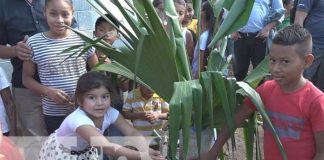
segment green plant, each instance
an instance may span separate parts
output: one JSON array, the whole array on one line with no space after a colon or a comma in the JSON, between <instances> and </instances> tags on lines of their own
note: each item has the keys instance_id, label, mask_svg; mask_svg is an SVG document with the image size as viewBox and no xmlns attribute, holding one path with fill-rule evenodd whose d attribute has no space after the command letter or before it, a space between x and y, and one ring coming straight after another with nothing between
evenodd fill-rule
<instances>
[{"instance_id":1,"label":"green plant","mask_svg":"<svg viewBox=\"0 0 324 160\"><path fill-rule=\"evenodd\" d=\"M134 5L125 0L131 10L125 9L121 4L119 0L112 0L122 13L125 19L129 24L131 28L127 28L124 24L120 24L122 29L118 29L127 43L122 47L118 48L114 48L99 38L93 40L76 31L88 44L83 48L84 51L92 46L103 53L109 55L113 60L111 64L102 64L97 67L98 70L103 70L116 73L131 79L135 79L151 88L163 98L170 103L170 133L171 151L170 158L174 160L176 151L177 141L179 137L179 128L183 130L184 153L186 155L188 148L189 129L193 124L197 129L197 144L200 144L200 140L202 127L207 126L213 128L219 128L226 122L233 134L235 127L233 121L234 112L237 108L237 104L241 103L243 96L248 96L258 108L265 121L269 123L284 157L285 153L272 125L265 111L261 100L259 96L252 87L256 87L261 78L268 73L267 67L267 59L262 63L245 79L245 82L236 82L235 79L224 77L222 73L228 63L224 56L226 41L224 37L245 24L250 14L254 0L210 0L213 6L217 18L219 17L220 11L223 7L229 10L229 14L221 25L215 24L217 29L215 36L209 47L212 51L208 63L207 71L201 73L200 79L194 80L191 79L191 74L183 38L175 9L172 0L166 0L164 5L169 25L168 34L164 29L152 5L150 0L139 0L133 1ZM253 146L253 134L255 127L254 119L252 118L247 125L247 130L246 135L248 146ZM99 0L87 1L97 10L100 15L104 17L102 10L112 15L106 7ZM199 18L201 0L194 1L197 14ZM253 159L253 151L249 148L247 154L247 159ZM215 43L221 41L221 49L214 49ZM235 144L234 137L232 133L233 146ZM81 46L76 46L74 49Z\"/></svg>"}]
</instances>

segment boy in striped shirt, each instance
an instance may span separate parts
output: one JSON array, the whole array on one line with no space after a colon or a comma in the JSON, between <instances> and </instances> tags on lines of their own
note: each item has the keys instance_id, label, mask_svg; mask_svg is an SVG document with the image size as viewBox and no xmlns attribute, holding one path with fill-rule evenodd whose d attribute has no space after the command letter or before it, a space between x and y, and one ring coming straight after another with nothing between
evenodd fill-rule
<instances>
[{"instance_id":1,"label":"boy in striped shirt","mask_svg":"<svg viewBox=\"0 0 324 160\"><path fill-rule=\"evenodd\" d=\"M150 136L153 134L153 130L159 130L162 128L163 122L162 120L167 120L167 115L169 111L169 104L166 102L151 90L143 85L139 85L139 87L129 92L128 96L125 103L123 107L123 111L122 113L125 118L131 120L135 129L139 130L144 136Z\"/></svg>"}]
</instances>

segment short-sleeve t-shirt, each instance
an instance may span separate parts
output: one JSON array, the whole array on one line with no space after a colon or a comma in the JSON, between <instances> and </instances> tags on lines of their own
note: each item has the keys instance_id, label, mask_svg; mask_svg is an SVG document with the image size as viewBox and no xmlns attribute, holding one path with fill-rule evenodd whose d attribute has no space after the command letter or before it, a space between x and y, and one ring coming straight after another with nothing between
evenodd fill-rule
<instances>
[{"instance_id":1,"label":"short-sleeve t-shirt","mask_svg":"<svg viewBox=\"0 0 324 160\"><path fill-rule=\"evenodd\" d=\"M276 82L272 80L271 81L267 81L257 89L264 104L268 115L282 143L288 158L293 160L297 159L310 160L314 158L316 150L315 145L314 134L315 132L324 131L324 94L309 81L300 89L291 93L284 93ZM264 156L265 160L278 160L282 159L278 148L267 124L264 124ZM255 107L249 99L245 99L244 103L253 109L257 109Z\"/></svg>"},{"instance_id":2,"label":"short-sleeve t-shirt","mask_svg":"<svg viewBox=\"0 0 324 160\"><path fill-rule=\"evenodd\" d=\"M76 133L76 129L81 126L86 125L90 125L94 127L95 127L95 125L93 121L89 118L83 110L79 107L73 112L68 116L66 117L58 129L55 132L57 138L58 136L58 141L62 144L67 147L71 147L72 150L76 151L80 151L86 149L89 145L83 138ZM109 107L109 108L104 116L104 119L102 124L102 128L97 128L98 132L102 134L104 133L105 129L109 127L111 124L115 123L119 115L119 112L115 109L111 107ZM70 142L75 142L74 145ZM76 136L76 141L74 141Z\"/></svg>"},{"instance_id":3,"label":"short-sleeve t-shirt","mask_svg":"<svg viewBox=\"0 0 324 160\"><path fill-rule=\"evenodd\" d=\"M2 129L3 134L4 133L9 132L8 118L7 117L5 108L3 102L1 95L0 98L0 121ZM10 87L11 84L10 83L6 76L6 75L3 69L0 66L0 91L9 87Z\"/></svg>"},{"instance_id":4,"label":"short-sleeve t-shirt","mask_svg":"<svg viewBox=\"0 0 324 160\"><path fill-rule=\"evenodd\" d=\"M66 93L72 98L74 94L77 82L81 75L87 72L86 67L87 60L95 53L95 49L93 47L88 50L85 54L79 56L82 50L76 49L72 50L62 53L64 50L76 45L84 46L86 42L78 35L74 32L71 32L67 37L60 39L53 39L46 37L44 33L40 33L36 34L28 39L27 44L33 50L32 56L32 60L37 66L38 71L41 83L46 86L61 89ZM66 105L59 105L50 98L45 95L42 100L43 111L45 115L54 116L65 116L73 111L73 107L70 107Z\"/></svg>"}]
</instances>

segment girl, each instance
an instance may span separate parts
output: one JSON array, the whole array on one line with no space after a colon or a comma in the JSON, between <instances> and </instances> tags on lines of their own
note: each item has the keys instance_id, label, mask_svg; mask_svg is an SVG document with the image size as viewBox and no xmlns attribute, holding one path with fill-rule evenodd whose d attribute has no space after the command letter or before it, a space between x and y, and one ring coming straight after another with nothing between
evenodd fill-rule
<instances>
[{"instance_id":1,"label":"girl","mask_svg":"<svg viewBox=\"0 0 324 160\"><path fill-rule=\"evenodd\" d=\"M201 20L200 24L201 30L200 41L200 45L198 49L198 42L196 45L194 51L192 66L192 75L195 80L199 77L199 71L203 71L205 66L207 65L208 50L207 45L211 42L212 36L213 28L215 21L215 17L213 13L213 10L211 6L208 1L204 2L203 2L201 10Z\"/></svg>"},{"instance_id":2,"label":"girl","mask_svg":"<svg viewBox=\"0 0 324 160\"><path fill-rule=\"evenodd\" d=\"M47 130L49 134L56 130L67 115L74 110L73 96L78 78L86 72L86 63L88 63L91 68L99 61L94 53L94 48L90 48L86 53L79 56L80 50L76 49L62 53L66 49L77 45L82 46L86 44L79 36L68 28L65 26L71 26L73 15L73 7L72 0L46 0L44 14L49 27L49 31L36 34L28 39L27 44L32 50L32 57L31 61L24 61L23 68L23 84L29 89L43 96L42 101L43 112L45 116L45 122ZM38 72L41 82L41 84L34 79L34 75Z\"/></svg>"},{"instance_id":3,"label":"girl","mask_svg":"<svg viewBox=\"0 0 324 160\"><path fill-rule=\"evenodd\" d=\"M80 77L78 81L75 95L76 97L76 102L80 106L64 120L61 126L57 129L55 133L51 134L42 147L39 157L40 160L51 159L98 159L98 153L96 148L91 146L91 144L96 144L96 146L105 146L103 149L103 153L116 157L120 156L124 156L128 159L147 159L145 151L147 151L146 144L142 143L146 140L120 115L118 111L110 106L111 101L110 96L110 84L107 78L103 73L97 72L88 72ZM139 139L142 144L138 145L143 148L138 148L140 152L128 149L115 144L111 143L102 135L105 129L113 124L127 136L141 136ZM158 151L150 150L151 158L156 159L163 159ZM77 139L77 145L72 144L67 141L73 137Z\"/></svg>"}]
</instances>

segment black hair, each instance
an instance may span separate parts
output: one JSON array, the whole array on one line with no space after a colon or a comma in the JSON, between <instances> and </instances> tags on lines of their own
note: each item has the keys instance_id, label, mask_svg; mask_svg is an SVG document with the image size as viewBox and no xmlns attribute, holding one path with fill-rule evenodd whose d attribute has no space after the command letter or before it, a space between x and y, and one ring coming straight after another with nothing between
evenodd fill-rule
<instances>
[{"instance_id":1,"label":"black hair","mask_svg":"<svg viewBox=\"0 0 324 160\"><path fill-rule=\"evenodd\" d=\"M185 0L186 3L192 3L192 0Z\"/></svg>"},{"instance_id":2,"label":"black hair","mask_svg":"<svg viewBox=\"0 0 324 160\"><path fill-rule=\"evenodd\" d=\"M307 29L302 27L298 25L293 25L285 27L281 30L279 30L272 41L272 44L283 45L287 46L294 45L298 45L297 52L302 55L307 55L305 54L311 53L312 47L312 38L311 34Z\"/></svg>"},{"instance_id":3,"label":"black hair","mask_svg":"<svg viewBox=\"0 0 324 160\"><path fill-rule=\"evenodd\" d=\"M163 0L153 0L153 3L152 3L155 8L156 8L161 4L163 4Z\"/></svg>"},{"instance_id":4,"label":"black hair","mask_svg":"<svg viewBox=\"0 0 324 160\"><path fill-rule=\"evenodd\" d=\"M81 100L82 102L82 98L84 94L94 89L100 88L101 86L105 87L110 93L112 90L112 89L110 81L106 75L104 73L95 71L91 71L84 74L78 79L77 86L75 92L76 103L77 102L79 102L76 100Z\"/></svg>"},{"instance_id":5,"label":"black hair","mask_svg":"<svg viewBox=\"0 0 324 160\"><path fill-rule=\"evenodd\" d=\"M71 0L64 0L65 2L69 4L72 9L73 9L73 1ZM47 7L50 2L53 1L53 0L45 0L45 7ZM55 1L57 0L54 0Z\"/></svg>"},{"instance_id":6,"label":"black hair","mask_svg":"<svg viewBox=\"0 0 324 160\"><path fill-rule=\"evenodd\" d=\"M113 16L109 14L105 14L105 15L115 26L119 27L118 20ZM104 22L108 22L109 23L104 17L100 17L96 20L95 24L95 28L97 28L100 24Z\"/></svg>"},{"instance_id":7,"label":"black hair","mask_svg":"<svg viewBox=\"0 0 324 160\"><path fill-rule=\"evenodd\" d=\"M294 1L295 0L282 0L283 4L283 5L287 5Z\"/></svg>"}]
</instances>

